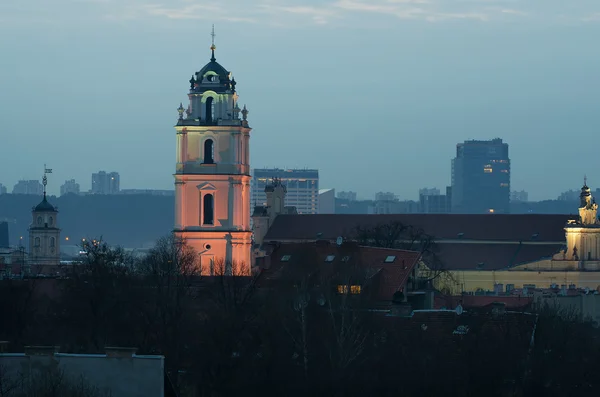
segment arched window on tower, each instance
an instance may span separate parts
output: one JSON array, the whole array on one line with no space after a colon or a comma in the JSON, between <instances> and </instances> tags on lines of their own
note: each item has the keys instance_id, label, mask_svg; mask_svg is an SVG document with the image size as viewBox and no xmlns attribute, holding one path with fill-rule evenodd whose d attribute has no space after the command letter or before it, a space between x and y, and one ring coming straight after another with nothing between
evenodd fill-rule
<instances>
[{"instance_id":1,"label":"arched window on tower","mask_svg":"<svg viewBox=\"0 0 600 397\"><path fill-rule=\"evenodd\" d=\"M215 119L215 109L214 98L212 97L208 97L206 101L206 110L205 108L207 124L208 123L212 123Z\"/></svg>"},{"instance_id":2,"label":"arched window on tower","mask_svg":"<svg viewBox=\"0 0 600 397\"><path fill-rule=\"evenodd\" d=\"M213 164L214 162L214 141L211 139L207 139L204 143L204 163L207 164Z\"/></svg>"},{"instance_id":3,"label":"arched window on tower","mask_svg":"<svg viewBox=\"0 0 600 397\"><path fill-rule=\"evenodd\" d=\"M50 237L50 247L55 247L55 239L54 237Z\"/></svg>"},{"instance_id":4,"label":"arched window on tower","mask_svg":"<svg viewBox=\"0 0 600 397\"><path fill-rule=\"evenodd\" d=\"M213 225L214 223L214 198L212 194L206 194L203 198L203 224L206 225Z\"/></svg>"},{"instance_id":5,"label":"arched window on tower","mask_svg":"<svg viewBox=\"0 0 600 397\"><path fill-rule=\"evenodd\" d=\"M35 240L34 245L37 247L41 246L40 245L40 237L36 237Z\"/></svg>"}]
</instances>

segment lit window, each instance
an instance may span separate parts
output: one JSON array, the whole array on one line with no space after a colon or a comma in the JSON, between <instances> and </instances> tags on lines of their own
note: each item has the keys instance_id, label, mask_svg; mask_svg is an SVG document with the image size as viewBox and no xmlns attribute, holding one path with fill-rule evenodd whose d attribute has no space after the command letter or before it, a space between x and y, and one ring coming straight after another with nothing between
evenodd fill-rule
<instances>
[{"instance_id":1,"label":"lit window","mask_svg":"<svg viewBox=\"0 0 600 397\"><path fill-rule=\"evenodd\" d=\"M484 169L484 173L492 173L493 171L493 169L491 168L485 167Z\"/></svg>"},{"instance_id":2,"label":"lit window","mask_svg":"<svg viewBox=\"0 0 600 397\"><path fill-rule=\"evenodd\" d=\"M351 294L360 294L361 292L361 286L359 285L351 285L349 289L348 287L350 286L346 285L339 285L338 284L337 289L338 294L347 294L349 290Z\"/></svg>"},{"instance_id":3,"label":"lit window","mask_svg":"<svg viewBox=\"0 0 600 397\"><path fill-rule=\"evenodd\" d=\"M495 212L494 209L489 209L489 213L494 213Z\"/></svg>"},{"instance_id":4,"label":"lit window","mask_svg":"<svg viewBox=\"0 0 600 397\"><path fill-rule=\"evenodd\" d=\"M325 262L333 262L334 258L335 260L335 255L328 255L325 260Z\"/></svg>"},{"instance_id":5,"label":"lit window","mask_svg":"<svg viewBox=\"0 0 600 397\"><path fill-rule=\"evenodd\" d=\"M387 256L384 261L384 263L393 263L395 260L396 256Z\"/></svg>"},{"instance_id":6,"label":"lit window","mask_svg":"<svg viewBox=\"0 0 600 397\"><path fill-rule=\"evenodd\" d=\"M290 260L291 259L291 255L284 255L281 257L281 261L284 262L286 262Z\"/></svg>"}]
</instances>

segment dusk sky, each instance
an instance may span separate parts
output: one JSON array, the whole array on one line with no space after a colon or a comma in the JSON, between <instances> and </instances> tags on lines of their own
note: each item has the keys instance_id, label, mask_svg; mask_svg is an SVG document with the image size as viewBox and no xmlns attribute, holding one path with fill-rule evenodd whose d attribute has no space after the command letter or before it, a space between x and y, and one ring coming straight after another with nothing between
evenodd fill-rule
<instances>
[{"instance_id":1,"label":"dusk sky","mask_svg":"<svg viewBox=\"0 0 600 397\"><path fill-rule=\"evenodd\" d=\"M120 172L122 188L172 189L175 166L175 129L179 102L186 104L190 76L210 60L211 24L216 24L216 60L234 74L241 103L250 109L252 167L319 168L322 188L357 191L361 198L372 198L377 191L392 191L404 199L416 199L420 187L437 187L443 190L450 182L450 164L457 143L469 139L503 138L510 146L512 165L511 190L528 190L531 200L555 198L561 191L580 188L585 173L592 190L600 186L598 146L600 127L600 0L346 0L334 1L232 0L208 1L186 0L7 0L0 3L0 182L11 190L18 179L40 179L44 163L55 171L50 177L50 193L57 194L63 181L74 177L85 191L91 187L91 173L100 170Z\"/></svg>"}]
</instances>

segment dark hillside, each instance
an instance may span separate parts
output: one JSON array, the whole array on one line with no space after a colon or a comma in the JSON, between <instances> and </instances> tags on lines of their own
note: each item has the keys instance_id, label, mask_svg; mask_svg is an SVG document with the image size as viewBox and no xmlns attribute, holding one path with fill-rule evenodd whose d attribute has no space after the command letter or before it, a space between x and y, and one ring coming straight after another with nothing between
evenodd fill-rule
<instances>
[{"instance_id":1,"label":"dark hillside","mask_svg":"<svg viewBox=\"0 0 600 397\"><path fill-rule=\"evenodd\" d=\"M68 236L72 243L84 237L97 237L102 236L105 241L127 247L139 247L145 244L153 242L171 231L174 223L174 197L147 195L95 195L81 196L70 194L59 197L49 196L49 201L52 205L57 206L59 211L59 226L62 230L62 237ZM0 196L0 219L6 218L9 222L10 244L18 244L19 236L24 236L23 243L27 246L27 229L31 222L31 209L41 201L39 196L6 194Z\"/></svg>"}]
</instances>

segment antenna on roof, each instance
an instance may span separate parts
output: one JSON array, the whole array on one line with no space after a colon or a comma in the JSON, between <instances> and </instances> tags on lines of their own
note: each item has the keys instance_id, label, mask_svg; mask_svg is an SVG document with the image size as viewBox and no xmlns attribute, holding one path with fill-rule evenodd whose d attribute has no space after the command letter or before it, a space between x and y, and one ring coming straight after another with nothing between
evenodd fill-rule
<instances>
[{"instance_id":1,"label":"antenna on roof","mask_svg":"<svg viewBox=\"0 0 600 397\"><path fill-rule=\"evenodd\" d=\"M341 236L337 237L336 242L337 245L340 246L343 244L343 238L344 237Z\"/></svg>"}]
</instances>

